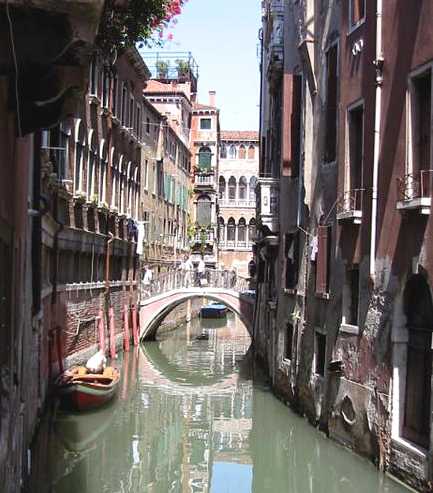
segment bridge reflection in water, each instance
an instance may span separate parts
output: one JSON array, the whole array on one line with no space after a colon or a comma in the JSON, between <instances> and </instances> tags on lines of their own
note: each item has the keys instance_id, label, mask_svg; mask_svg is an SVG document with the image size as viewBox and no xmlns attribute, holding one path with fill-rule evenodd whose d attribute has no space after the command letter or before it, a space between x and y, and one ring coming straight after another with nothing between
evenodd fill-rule
<instances>
[{"instance_id":1,"label":"bridge reflection in water","mask_svg":"<svg viewBox=\"0 0 433 493\"><path fill-rule=\"evenodd\" d=\"M323 437L274 398L253 365L249 336L237 317L230 316L225 327L216 327L208 320L203 328L197 320L155 342L146 343L140 350L126 354L123 364L123 377L119 400L98 413L79 415L58 414L55 420L47 419L33 450L33 474L28 491L64 493L141 492L164 493L170 492L255 493L270 492L313 493L379 492L396 493L405 490L393 481L378 474L373 466L345 451ZM210 334L207 340L195 339L204 329Z\"/></svg>"}]
</instances>

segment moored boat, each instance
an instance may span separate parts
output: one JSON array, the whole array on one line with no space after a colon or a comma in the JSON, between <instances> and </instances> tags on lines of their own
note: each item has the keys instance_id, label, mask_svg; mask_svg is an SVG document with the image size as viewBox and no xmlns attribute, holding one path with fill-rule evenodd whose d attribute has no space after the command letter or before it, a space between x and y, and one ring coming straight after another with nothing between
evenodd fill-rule
<instances>
[{"instance_id":1,"label":"moored boat","mask_svg":"<svg viewBox=\"0 0 433 493\"><path fill-rule=\"evenodd\" d=\"M201 307L200 314L202 318L222 318L226 317L227 313L227 308L225 305L217 303L212 303Z\"/></svg>"},{"instance_id":2,"label":"moored boat","mask_svg":"<svg viewBox=\"0 0 433 493\"><path fill-rule=\"evenodd\" d=\"M58 392L63 402L67 405L75 409L80 411L92 409L102 406L113 398L117 390L120 378L120 373L118 369L113 367L108 367L101 373L91 373L84 367L73 367L62 374L57 381Z\"/></svg>"}]
</instances>

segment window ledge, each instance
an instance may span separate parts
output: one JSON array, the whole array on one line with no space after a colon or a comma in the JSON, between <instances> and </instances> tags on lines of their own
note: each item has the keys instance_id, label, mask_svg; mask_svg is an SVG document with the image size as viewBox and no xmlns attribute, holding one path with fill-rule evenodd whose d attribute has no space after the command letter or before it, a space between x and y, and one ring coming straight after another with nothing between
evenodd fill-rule
<instances>
[{"instance_id":1,"label":"window ledge","mask_svg":"<svg viewBox=\"0 0 433 493\"><path fill-rule=\"evenodd\" d=\"M355 224L361 224L362 220L362 210L346 210L348 211L343 211L338 213L337 216L337 221L341 222L343 221L352 222Z\"/></svg>"},{"instance_id":2,"label":"window ledge","mask_svg":"<svg viewBox=\"0 0 433 493\"><path fill-rule=\"evenodd\" d=\"M359 327L360 326L343 323L340 326L339 331L348 334L355 335L359 335Z\"/></svg>"},{"instance_id":3,"label":"window ledge","mask_svg":"<svg viewBox=\"0 0 433 493\"><path fill-rule=\"evenodd\" d=\"M431 208L431 197L418 197L420 198L415 198L407 200L402 201L398 201L396 206L397 210L401 211L410 210L418 210L419 213L423 215L429 215Z\"/></svg>"},{"instance_id":4,"label":"window ledge","mask_svg":"<svg viewBox=\"0 0 433 493\"><path fill-rule=\"evenodd\" d=\"M391 446L394 448L398 448L410 453L415 456L421 459L427 459L428 451L422 447L411 442L407 440L402 437L397 436L395 437L391 437Z\"/></svg>"},{"instance_id":5,"label":"window ledge","mask_svg":"<svg viewBox=\"0 0 433 493\"><path fill-rule=\"evenodd\" d=\"M295 288L283 288L283 293L290 295L296 295L297 293L297 289Z\"/></svg>"},{"instance_id":6,"label":"window ledge","mask_svg":"<svg viewBox=\"0 0 433 493\"><path fill-rule=\"evenodd\" d=\"M316 292L315 294L316 298L322 299L325 300L329 300L331 296L330 293L331 292L320 293Z\"/></svg>"}]
</instances>

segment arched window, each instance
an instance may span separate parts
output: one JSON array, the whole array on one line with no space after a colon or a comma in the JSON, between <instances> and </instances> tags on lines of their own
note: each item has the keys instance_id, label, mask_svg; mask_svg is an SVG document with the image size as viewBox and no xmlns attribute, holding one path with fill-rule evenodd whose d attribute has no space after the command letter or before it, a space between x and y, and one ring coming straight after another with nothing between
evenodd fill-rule
<instances>
[{"instance_id":1,"label":"arched window","mask_svg":"<svg viewBox=\"0 0 433 493\"><path fill-rule=\"evenodd\" d=\"M255 147L254 145L250 145L248 148L248 154L247 156L249 160L253 160L255 157Z\"/></svg>"},{"instance_id":2,"label":"arched window","mask_svg":"<svg viewBox=\"0 0 433 493\"><path fill-rule=\"evenodd\" d=\"M246 241L246 222L244 218L240 218L238 225L238 243L245 243Z\"/></svg>"},{"instance_id":3,"label":"arched window","mask_svg":"<svg viewBox=\"0 0 433 493\"><path fill-rule=\"evenodd\" d=\"M125 205L126 183L126 169L127 165L126 160L122 154L119 160L119 182L118 203L119 211L122 215L125 211Z\"/></svg>"},{"instance_id":4,"label":"arched window","mask_svg":"<svg viewBox=\"0 0 433 493\"><path fill-rule=\"evenodd\" d=\"M83 169L85 164L86 158L86 136L84 124L81 120L77 120L75 126L75 130L74 134L75 140L75 155L74 178L74 193L83 192Z\"/></svg>"},{"instance_id":5,"label":"arched window","mask_svg":"<svg viewBox=\"0 0 433 493\"><path fill-rule=\"evenodd\" d=\"M218 238L221 243L223 243L225 240L225 223L224 218L220 216L218 219Z\"/></svg>"},{"instance_id":6,"label":"arched window","mask_svg":"<svg viewBox=\"0 0 433 493\"><path fill-rule=\"evenodd\" d=\"M235 177L231 176L228 183L228 199L231 200L235 200L236 198L236 181Z\"/></svg>"},{"instance_id":7,"label":"arched window","mask_svg":"<svg viewBox=\"0 0 433 493\"><path fill-rule=\"evenodd\" d=\"M239 200L246 200L247 198L247 181L245 177L243 176L242 176L239 181Z\"/></svg>"},{"instance_id":8,"label":"arched window","mask_svg":"<svg viewBox=\"0 0 433 493\"><path fill-rule=\"evenodd\" d=\"M222 143L220 150L220 158L225 159L227 158L227 149L225 145L223 144Z\"/></svg>"},{"instance_id":9,"label":"arched window","mask_svg":"<svg viewBox=\"0 0 433 493\"><path fill-rule=\"evenodd\" d=\"M119 162L117 153L114 147L111 150L111 202L110 204L112 208L118 208L118 199L119 177Z\"/></svg>"},{"instance_id":10,"label":"arched window","mask_svg":"<svg viewBox=\"0 0 433 493\"><path fill-rule=\"evenodd\" d=\"M228 220L227 225L227 239L228 243L229 241L234 242L235 240L235 230L236 228L235 221L232 217Z\"/></svg>"},{"instance_id":11,"label":"arched window","mask_svg":"<svg viewBox=\"0 0 433 493\"><path fill-rule=\"evenodd\" d=\"M255 191L257 184L257 178L254 176L250 178L249 185L249 200L255 202L256 200L256 195Z\"/></svg>"},{"instance_id":12,"label":"arched window","mask_svg":"<svg viewBox=\"0 0 433 493\"><path fill-rule=\"evenodd\" d=\"M92 201L96 198L95 185L95 178L98 171L98 165L99 157L97 144L96 139L96 133L92 128L89 132L89 153L88 158L87 181L87 196L88 200Z\"/></svg>"},{"instance_id":13,"label":"arched window","mask_svg":"<svg viewBox=\"0 0 433 493\"><path fill-rule=\"evenodd\" d=\"M245 159L246 157L246 150L244 145L240 145L239 150L239 159Z\"/></svg>"},{"instance_id":14,"label":"arched window","mask_svg":"<svg viewBox=\"0 0 433 493\"><path fill-rule=\"evenodd\" d=\"M133 170L134 166L130 160L127 167L126 178L126 183L127 187L126 192L126 205L127 209L126 212L130 215L132 215L133 193Z\"/></svg>"},{"instance_id":15,"label":"arched window","mask_svg":"<svg viewBox=\"0 0 433 493\"><path fill-rule=\"evenodd\" d=\"M248 241L251 243L255 241L256 233L256 220L253 218L251 218L249 222L248 229Z\"/></svg>"},{"instance_id":16,"label":"arched window","mask_svg":"<svg viewBox=\"0 0 433 493\"><path fill-rule=\"evenodd\" d=\"M100 165L98 193L100 203L106 203L106 191L107 185L106 181L107 179L108 159L108 155L107 144L105 140L102 140L100 146L100 158L99 163Z\"/></svg>"},{"instance_id":17,"label":"arched window","mask_svg":"<svg viewBox=\"0 0 433 493\"><path fill-rule=\"evenodd\" d=\"M219 180L219 199L225 200L225 192L226 182L224 177L220 175Z\"/></svg>"},{"instance_id":18,"label":"arched window","mask_svg":"<svg viewBox=\"0 0 433 493\"><path fill-rule=\"evenodd\" d=\"M232 159L236 159L237 152L236 147L235 145L231 145L229 149L229 158Z\"/></svg>"},{"instance_id":19,"label":"arched window","mask_svg":"<svg viewBox=\"0 0 433 493\"><path fill-rule=\"evenodd\" d=\"M199 149L198 160L199 168L201 172L203 172L210 171L211 167L212 155L211 149L208 147L202 147Z\"/></svg>"},{"instance_id":20,"label":"arched window","mask_svg":"<svg viewBox=\"0 0 433 493\"><path fill-rule=\"evenodd\" d=\"M197 221L198 225L202 227L208 227L211 223L211 219L212 205L210 197L206 195L203 195L198 198L197 203Z\"/></svg>"}]
</instances>

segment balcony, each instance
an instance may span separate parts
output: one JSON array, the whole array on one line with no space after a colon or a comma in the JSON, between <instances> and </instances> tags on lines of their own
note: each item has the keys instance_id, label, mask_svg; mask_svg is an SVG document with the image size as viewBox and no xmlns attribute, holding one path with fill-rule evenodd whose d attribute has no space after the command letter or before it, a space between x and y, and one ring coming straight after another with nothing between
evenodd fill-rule
<instances>
[{"instance_id":1,"label":"balcony","mask_svg":"<svg viewBox=\"0 0 433 493\"><path fill-rule=\"evenodd\" d=\"M421 170L415 173L407 174L403 177L397 179L397 210L402 211L406 211L415 210L424 215L429 215L431 208L432 183L433 175L433 169Z\"/></svg>"},{"instance_id":2,"label":"balcony","mask_svg":"<svg viewBox=\"0 0 433 493\"><path fill-rule=\"evenodd\" d=\"M362 220L363 210L363 205L364 195L365 189L353 189L347 191L343 193L340 199L337 204L337 220L341 222L345 221L347 222L351 222L354 224L361 224Z\"/></svg>"},{"instance_id":3,"label":"balcony","mask_svg":"<svg viewBox=\"0 0 433 493\"><path fill-rule=\"evenodd\" d=\"M266 58L267 62L266 71L269 79L271 79L279 74L283 70L284 48L284 3L280 0L273 0L270 4L270 18L268 19L268 23L265 41L267 52Z\"/></svg>"},{"instance_id":4,"label":"balcony","mask_svg":"<svg viewBox=\"0 0 433 493\"><path fill-rule=\"evenodd\" d=\"M238 199L219 199L218 204L219 202L220 209L221 207L234 208L255 208L256 206L256 201L254 200Z\"/></svg>"},{"instance_id":5,"label":"balcony","mask_svg":"<svg viewBox=\"0 0 433 493\"><path fill-rule=\"evenodd\" d=\"M212 188L214 188L215 184L215 179L214 174L212 174L196 173L194 181L195 187Z\"/></svg>"},{"instance_id":6,"label":"balcony","mask_svg":"<svg viewBox=\"0 0 433 493\"><path fill-rule=\"evenodd\" d=\"M257 212L259 225L263 228L267 228L271 233L276 234L279 232L279 179L268 177L261 177L258 179L257 192Z\"/></svg>"}]
</instances>

